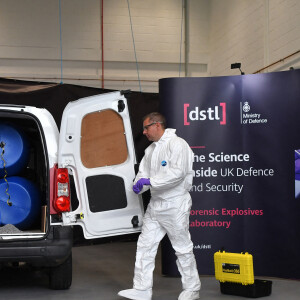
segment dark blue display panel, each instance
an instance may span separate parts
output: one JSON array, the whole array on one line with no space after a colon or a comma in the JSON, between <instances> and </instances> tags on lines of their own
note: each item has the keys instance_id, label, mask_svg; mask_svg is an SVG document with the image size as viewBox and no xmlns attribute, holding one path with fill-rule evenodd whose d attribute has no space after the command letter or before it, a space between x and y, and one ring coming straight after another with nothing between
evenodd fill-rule
<instances>
[{"instance_id":1,"label":"dark blue display panel","mask_svg":"<svg viewBox=\"0 0 300 300\"><path fill-rule=\"evenodd\" d=\"M166 115L169 127L177 129L177 134L188 142L194 152L194 181L191 193L193 200L190 222L190 230L194 244L194 250L200 274L214 274L213 253L224 247L227 252L238 252L247 251L254 256L254 275L271 276L289 278L300 278L300 199L295 198L295 150L300 149L300 70L286 72L226 77L202 78L178 78L160 79L159 84L161 111ZM164 273L172 275L176 267L172 262L163 260ZM163 242L163 259L170 250L169 243Z\"/></svg>"}]
</instances>

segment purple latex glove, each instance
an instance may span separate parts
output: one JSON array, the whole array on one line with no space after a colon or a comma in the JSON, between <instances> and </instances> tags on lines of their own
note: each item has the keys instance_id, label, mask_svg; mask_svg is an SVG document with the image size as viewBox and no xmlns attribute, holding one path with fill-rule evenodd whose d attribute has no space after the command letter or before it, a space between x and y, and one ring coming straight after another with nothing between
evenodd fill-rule
<instances>
[{"instance_id":1,"label":"purple latex glove","mask_svg":"<svg viewBox=\"0 0 300 300\"><path fill-rule=\"evenodd\" d=\"M142 190L144 185L150 185L150 179L148 178L142 178L140 179L139 179L135 185L133 187L133 191L137 194Z\"/></svg>"}]
</instances>

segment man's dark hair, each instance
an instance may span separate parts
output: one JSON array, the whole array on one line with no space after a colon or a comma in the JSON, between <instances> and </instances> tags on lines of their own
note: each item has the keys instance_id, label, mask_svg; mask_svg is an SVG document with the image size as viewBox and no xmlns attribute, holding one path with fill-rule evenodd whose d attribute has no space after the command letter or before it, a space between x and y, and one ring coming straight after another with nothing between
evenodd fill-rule
<instances>
[{"instance_id":1,"label":"man's dark hair","mask_svg":"<svg viewBox=\"0 0 300 300\"><path fill-rule=\"evenodd\" d=\"M161 123L161 124L164 130L165 128L166 130L166 119L161 113L155 112L151 112L153 113L150 113L145 116L144 115L143 122L148 118L149 118L150 122L157 122Z\"/></svg>"}]
</instances>

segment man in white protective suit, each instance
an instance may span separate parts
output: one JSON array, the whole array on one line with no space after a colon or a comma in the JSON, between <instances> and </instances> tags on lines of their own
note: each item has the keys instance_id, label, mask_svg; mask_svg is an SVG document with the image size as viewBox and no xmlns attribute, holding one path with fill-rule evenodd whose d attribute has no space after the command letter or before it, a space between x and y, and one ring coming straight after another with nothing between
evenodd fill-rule
<instances>
[{"instance_id":1,"label":"man in white protective suit","mask_svg":"<svg viewBox=\"0 0 300 300\"><path fill-rule=\"evenodd\" d=\"M167 234L175 251L177 258L176 262L181 276L183 290L179 296L178 300L188 300L199 299L199 293L201 285L193 252L193 244L190 237L189 228L189 216L192 202L189 192L192 186L193 174L192 168L193 160L193 153L186 141L176 135L175 129L166 129L166 122L164 116L159 113L151 113L144 117L143 122L143 134L153 143L145 150L145 154L140 164L139 171L135 179L133 187L133 191L138 194L142 193L150 188L151 194L151 199L144 217L142 231L138 239L133 284L133 289L123 290L117 294L128 299L143 300L152 300L153 272L155 265L155 258L159 244L163 237Z\"/></svg>"}]
</instances>

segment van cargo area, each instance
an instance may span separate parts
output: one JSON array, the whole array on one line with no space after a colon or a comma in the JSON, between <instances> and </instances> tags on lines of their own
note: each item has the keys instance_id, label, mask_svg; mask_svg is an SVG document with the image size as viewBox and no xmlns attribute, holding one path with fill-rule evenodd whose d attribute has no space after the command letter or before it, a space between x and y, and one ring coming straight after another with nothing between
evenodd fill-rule
<instances>
[{"instance_id":1,"label":"van cargo area","mask_svg":"<svg viewBox=\"0 0 300 300\"><path fill-rule=\"evenodd\" d=\"M144 152L145 140L141 138L140 121L141 117L152 110L152 97L158 105L158 97L152 94L146 95L137 92L130 101L134 112L134 118L130 117L129 103L123 92L108 92L103 90L61 85L39 85L31 92L19 88L12 91L11 86L4 87L5 93L0 95L4 104L0 104L0 265L27 265L44 269L49 275L49 288L54 289L68 289L72 282L72 263L73 227L81 228L79 235L89 239L108 237L140 232L144 208L141 197L131 191L132 181L135 176L135 165ZM136 116L136 105L141 108ZM20 220L20 214L25 220Z\"/></svg>"},{"instance_id":2,"label":"van cargo area","mask_svg":"<svg viewBox=\"0 0 300 300\"><path fill-rule=\"evenodd\" d=\"M2 110L0 113L0 125L2 129L0 133L1 152L0 169L0 235L0 239L38 238L43 237L46 231L47 215L47 210L49 199L48 176L48 162L44 138L44 134L39 121L34 115L24 112L8 111ZM17 159L20 161L9 163L10 154L20 148L19 136L13 141L13 134L8 130L16 130L17 134L21 134L23 139L24 148L27 148L27 153ZM5 136L5 130L9 131Z\"/></svg>"}]
</instances>

